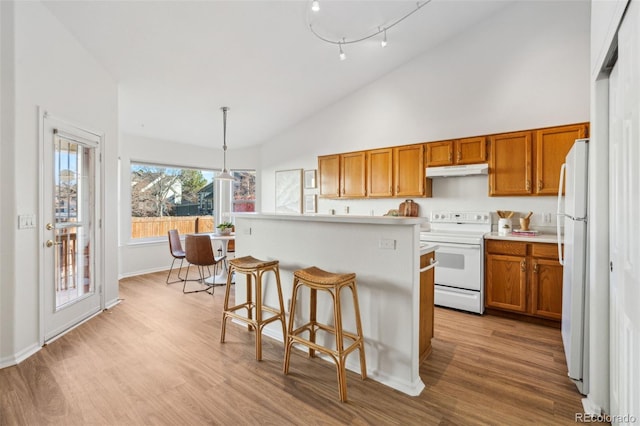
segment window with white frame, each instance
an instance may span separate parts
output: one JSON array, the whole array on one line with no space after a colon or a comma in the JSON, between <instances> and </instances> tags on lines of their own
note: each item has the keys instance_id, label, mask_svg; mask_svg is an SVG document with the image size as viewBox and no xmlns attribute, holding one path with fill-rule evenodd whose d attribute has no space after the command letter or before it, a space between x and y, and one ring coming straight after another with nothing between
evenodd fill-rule
<instances>
[{"instance_id":1,"label":"window with white frame","mask_svg":"<svg viewBox=\"0 0 640 426\"><path fill-rule=\"evenodd\" d=\"M219 170L198 169L145 163L137 163L131 162L131 239L166 237L168 229L177 229L182 234L197 232L212 232L214 220L214 188L213 181ZM235 178L233 190L233 211L244 212L255 212L255 170L232 170L231 173Z\"/></svg>"}]
</instances>

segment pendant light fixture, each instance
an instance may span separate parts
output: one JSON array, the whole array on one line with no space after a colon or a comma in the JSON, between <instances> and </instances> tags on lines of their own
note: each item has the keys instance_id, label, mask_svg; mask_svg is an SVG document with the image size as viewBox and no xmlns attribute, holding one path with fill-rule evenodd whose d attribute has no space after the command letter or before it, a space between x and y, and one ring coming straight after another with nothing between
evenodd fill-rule
<instances>
[{"instance_id":1,"label":"pendant light fixture","mask_svg":"<svg viewBox=\"0 0 640 426\"><path fill-rule=\"evenodd\" d=\"M223 114L223 169L221 173L215 177L215 180L222 181L235 181L234 177L230 174L226 166L226 153L227 149L226 140L226 129L227 113L230 107L221 107Z\"/></svg>"}]
</instances>

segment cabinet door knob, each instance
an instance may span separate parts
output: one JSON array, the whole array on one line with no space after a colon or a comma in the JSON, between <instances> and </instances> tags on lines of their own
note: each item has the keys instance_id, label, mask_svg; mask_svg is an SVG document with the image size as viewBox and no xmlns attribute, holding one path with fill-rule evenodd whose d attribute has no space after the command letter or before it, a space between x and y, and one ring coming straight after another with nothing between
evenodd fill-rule
<instances>
[{"instance_id":1,"label":"cabinet door knob","mask_svg":"<svg viewBox=\"0 0 640 426\"><path fill-rule=\"evenodd\" d=\"M520 267L521 265L521 272L526 272L526 260L523 259L521 262Z\"/></svg>"},{"instance_id":2,"label":"cabinet door knob","mask_svg":"<svg viewBox=\"0 0 640 426\"><path fill-rule=\"evenodd\" d=\"M526 190L529 191L531 190L531 182L532 181L528 180L526 182Z\"/></svg>"},{"instance_id":3,"label":"cabinet door knob","mask_svg":"<svg viewBox=\"0 0 640 426\"><path fill-rule=\"evenodd\" d=\"M541 191L543 187L543 184L542 180L539 180L538 183L538 191Z\"/></svg>"},{"instance_id":4,"label":"cabinet door knob","mask_svg":"<svg viewBox=\"0 0 640 426\"><path fill-rule=\"evenodd\" d=\"M538 263L536 263L538 262L534 263L533 271L534 273L538 273Z\"/></svg>"},{"instance_id":5,"label":"cabinet door knob","mask_svg":"<svg viewBox=\"0 0 640 426\"><path fill-rule=\"evenodd\" d=\"M462 158L461 151L458 151L457 154L457 161L460 161Z\"/></svg>"},{"instance_id":6,"label":"cabinet door knob","mask_svg":"<svg viewBox=\"0 0 640 426\"><path fill-rule=\"evenodd\" d=\"M452 154L450 151L449 156L449 162L452 162Z\"/></svg>"}]
</instances>

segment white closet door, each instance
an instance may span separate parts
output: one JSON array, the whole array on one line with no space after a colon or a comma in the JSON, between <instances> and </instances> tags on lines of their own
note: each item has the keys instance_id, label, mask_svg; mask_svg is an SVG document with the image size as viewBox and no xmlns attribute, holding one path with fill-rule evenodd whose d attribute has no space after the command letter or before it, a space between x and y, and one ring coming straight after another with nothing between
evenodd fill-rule
<instances>
[{"instance_id":1,"label":"white closet door","mask_svg":"<svg viewBox=\"0 0 640 426\"><path fill-rule=\"evenodd\" d=\"M640 227L637 222L640 205L640 2L632 1L618 33L618 60L610 76L610 260L610 370L611 412L613 424L631 424L640 421L640 305Z\"/></svg>"}]
</instances>

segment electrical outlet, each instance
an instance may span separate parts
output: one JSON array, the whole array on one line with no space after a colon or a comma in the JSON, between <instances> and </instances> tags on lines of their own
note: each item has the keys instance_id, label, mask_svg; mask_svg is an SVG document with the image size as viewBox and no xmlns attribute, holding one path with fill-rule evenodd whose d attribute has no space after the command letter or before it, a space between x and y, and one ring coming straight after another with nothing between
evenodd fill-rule
<instances>
[{"instance_id":1,"label":"electrical outlet","mask_svg":"<svg viewBox=\"0 0 640 426\"><path fill-rule=\"evenodd\" d=\"M249 227L244 229L244 234L247 235L251 235L251 228Z\"/></svg>"},{"instance_id":2,"label":"electrical outlet","mask_svg":"<svg viewBox=\"0 0 640 426\"><path fill-rule=\"evenodd\" d=\"M552 222L552 213L548 212L544 212L546 213L543 213L543 224L545 224L550 225Z\"/></svg>"},{"instance_id":3,"label":"electrical outlet","mask_svg":"<svg viewBox=\"0 0 640 426\"><path fill-rule=\"evenodd\" d=\"M382 249L386 249L395 250L396 242L396 240L392 239L380 239L379 242L379 248Z\"/></svg>"}]
</instances>

